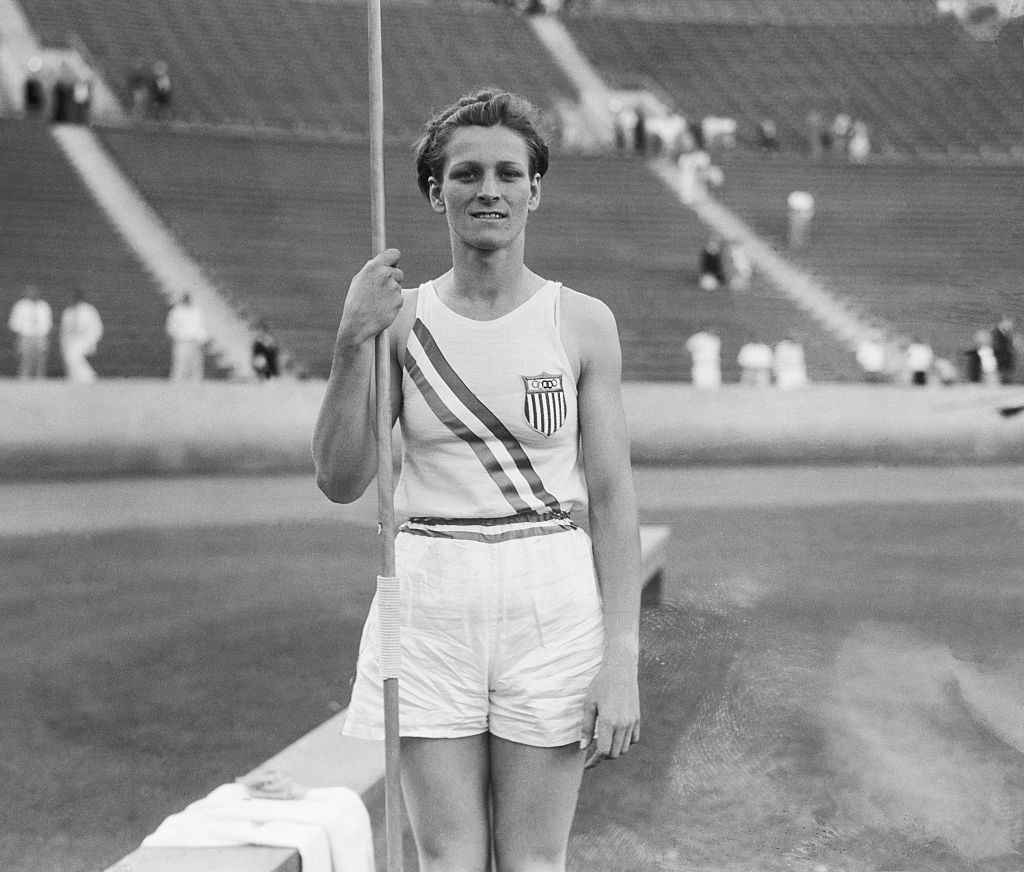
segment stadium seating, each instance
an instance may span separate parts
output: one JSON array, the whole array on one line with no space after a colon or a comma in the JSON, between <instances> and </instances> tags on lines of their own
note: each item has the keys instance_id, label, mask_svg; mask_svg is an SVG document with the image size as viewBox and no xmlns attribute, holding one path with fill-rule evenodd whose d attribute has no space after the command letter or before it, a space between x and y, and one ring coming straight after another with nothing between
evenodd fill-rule
<instances>
[{"instance_id":1,"label":"stadium seating","mask_svg":"<svg viewBox=\"0 0 1024 872\"><path fill-rule=\"evenodd\" d=\"M734 117L740 124L742 137L752 142L754 126L763 118L775 119L784 148L806 150L806 117L814 109L830 118L841 111L868 122L876 154L976 153L987 150L1006 154L1024 149L1024 63L1000 54L995 46L975 43L950 19L926 23L816 24L755 24L642 21L613 17L574 17L566 23L590 61L613 87L635 87L638 82L656 91L681 114L698 120L707 115Z\"/></svg>"},{"instance_id":2,"label":"stadium seating","mask_svg":"<svg viewBox=\"0 0 1024 872\"><path fill-rule=\"evenodd\" d=\"M280 338L316 377L327 375L340 306L349 277L370 251L366 146L212 135L108 130L102 134L118 160L224 289L247 308L250 319L269 318ZM735 352L751 332L775 342L794 330L805 338L812 378L829 381L855 376L849 357L784 296L760 283L744 295L701 292L696 285L697 258L704 231L699 221L637 160L606 158L558 157L544 183L542 208L533 215L527 260L537 270L604 299L617 315L623 340L625 377L640 380L686 380L690 369L684 340L704 324L723 331L723 369L726 380L736 380ZM408 287L448 269L447 227L429 213L414 183L409 150L396 147L387 152L388 243L401 248Z\"/></svg>"},{"instance_id":3,"label":"stadium seating","mask_svg":"<svg viewBox=\"0 0 1024 872\"><path fill-rule=\"evenodd\" d=\"M794 254L796 260L826 281L829 287L860 310L875 315L907 337L919 333L955 363L970 345L974 330L992 327L1000 314L1019 312L1024 259L1019 237L1024 220L1020 167L981 165L928 165L920 162L882 166L820 165L796 158L759 159L736 153L723 159L726 183L718 196L761 234L784 248L787 234L786 195L794 189L808 190L817 199L809 244Z\"/></svg>"},{"instance_id":4,"label":"stadium seating","mask_svg":"<svg viewBox=\"0 0 1024 872\"><path fill-rule=\"evenodd\" d=\"M891 275L954 275L923 328L944 348L959 348L962 314L986 324L1002 306L990 296L959 300L970 280L949 265L951 228L943 241L931 238L926 209L901 232L925 234L902 247L904 262L865 271L863 254L845 237L883 248L892 240L871 237L875 204L857 186L886 202L887 185L907 185L942 215L953 212L941 197L971 198L973 181L956 182L957 169L901 169L908 156L953 160L1020 156L1024 136L1024 61L972 41L951 21L938 18L929 0L649 0L593 0L572 4L563 20L611 86L650 86L687 115L732 115L746 133L761 116L776 119L786 152L768 175L743 149L728 157L726 201L768 234L781 238L778 191L806 182L827 206L833 185L842 210L815 222L816 245L804 262L863 309L912 332L906 313L921 308L922 283L891 281ZM248 320L268 319L311 376L326 374L334 328L347 277L369 250L366 202L364 7L354 0L275 0L255 5L241 0L137 0L21 0L27 14L47 45L81 38L114 86L123 86L137 59L166 58L176 79L176 117L192 124L100 131L110 149ZM627 378L665 380L688 378L685 338L703 324L723 331L725 379L736 379L735 352L751 332L773 341L792 331L804 338L813 380L855 378L851 356L774 289L757 279L746 296L698 292L694 280L703 227L637 160L560 156L554 163L528 252L532 266L606 300L620 320ZM572 89L521 18L486 2L385 0L389 232L403 251L410 284L444 269L447 241L443 226L427 223L408 168L410 145L428 109L485 80L498 58L503 82L550 108ZM793 155L804 147L806 114L811 108L866 118L884 167L817 166ZM138 367L109 363L110 372L140 375L164 370L163 335L147 345ZM991 170L1012 189L1014 170ZM9 350L0 370L11 370Z\"/></svg>"},{"instance_id":5,"label":"stadium seating","mask_svg":"<svg viewBox=\"0 0 1024 872\"><path fill-rule=\"evenodd\" d=\"M804 23L823 23L833 25L856 23L922 23L936 19L936 6L933 0L590 0L583 2L569 3L570 13L582 7L590 14L667 21L677 21L755 24Z\"/></svg>"},{"instance_id":6,"label":"stadium seating","mask_svg":"<svg viewBox=\"0 0 1024 872\"><path fill-rule=\"evenodd\" d=\"M174 79L174 117L192 123L281 128L300 131L322 130L365 137L367 94L365 4L292 0L254 3L237 0L132 0L22 0L26 14L45 44L65 45L70 32L83 41L111 86L125 97L128 79L140 61L166 60ZM525 94L545 108L573 93L563 73L533 36L526 22L488 4L436 5L390 3L384 22L387 135L407 139L420 129L428 110L495 78L495 63L500 60L502 84Z\"/></svg>"},{"instance_id":7,"label":"stadium seating","mask_svg":"<svg viewBox=\"0 0 1024 872\"><path fill-rule=\"evenodd\" d=\"M78 179L44 126L0 119L0 266L0 307L4 320L0 350L0 376L11 376L17 368L12 336L6 329L7 314L27 283L36 283L58 319L74 288L81 288L98 309L105 322L106 336L92 362L102 376L166 376L170 359L170 346L162 331L168 308L148 275L139 266ZM49 372L55 376L63 373L55 340L51 346Z\"/></svg>"},{"instance_id":8,"label":"stadium seating","mask_svg":"<svg viewBox=\"0 0 1024 872\"><path fill-rule=\"evenodd\" d=\"M1024 61L972 41L952 19L941 19L926 0L659 0L593 0L583 13L564 18L586 54L613 86L646 85L655 89L687 116L725 115L737 118L748 132L763 117L773 117L789 145L803 145L808 111L846 112L869 122L877 150L904 153L1020 149L1024 135ZM256 4L228 0L140 0L129 5L113 0L23 0L24 9L45 44L67 44L70 33L84 43L111 85L126 97L126 82L140 61L167 60L175 81L175 117L193 123L322 131L359 137L366 132L365 24L363 3L286 0ZM571 96L573 89L522 19L490 3L426 2L388 2L384 25L388 136L407 139L419 129L427 110L489 79L496 59L500 59L502 84L525 93L546 109Z\"/></svg>"}]
</instances>

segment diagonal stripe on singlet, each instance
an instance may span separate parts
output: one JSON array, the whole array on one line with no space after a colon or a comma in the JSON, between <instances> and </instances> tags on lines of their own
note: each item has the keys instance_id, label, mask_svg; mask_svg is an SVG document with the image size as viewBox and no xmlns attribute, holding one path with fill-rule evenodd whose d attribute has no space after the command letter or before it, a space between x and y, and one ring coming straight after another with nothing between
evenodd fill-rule
<instances>
[{"instance_id":1,"label":"diagonal stripe on singlet","mask_svg":"<svg viewBox=\"0 0 1024 872\"><path fill-rule=\"evenodd\" d=\"M413 331L429 361L444 383L458 399L490 432L505 447L517 468L530 487L534 496L550 509L556 510L560 508L558 500L548 492L519 441L500 420L469 388L461 379L445 358L429 330L418 318L413 325ZM415 361L407 350L406 362L408 370L410 362L415 366ZM451 411L444 407L447 413L458 420ZM494 476L490 466L486 465L490 474ZM420 377L427 380L420 370ZM481 438L472 433L475 439ZM423 390L418 380L417 385Z\"/></svg>"},{"instance_id":2,"label":"diagonal stripe on singlet","mask_svg":"<svg viewBox=\"0 0 1024 872\"><path fill-rule=\"evenodd\" d=\"M452 412L438 395L411 354L407 349L405 366L428 405L442 423L450 429L452 433L468 444L511 506L518 512L528 511L532 508L522 498L500 463L483 439L473 432Z\"/></svg>"}]
</instances>

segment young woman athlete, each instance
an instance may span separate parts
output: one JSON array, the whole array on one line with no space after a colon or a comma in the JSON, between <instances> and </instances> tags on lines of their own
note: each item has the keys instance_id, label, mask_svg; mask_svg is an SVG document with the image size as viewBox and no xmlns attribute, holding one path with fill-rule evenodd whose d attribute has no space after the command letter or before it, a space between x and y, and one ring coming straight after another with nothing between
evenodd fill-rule
<instances>
[{"instance_id":1,"label":"young woman athlete","mask_svg":"<svg viewBox=\"0 0 1024 872\"><path fill-rule=\"evenodd\" d=\"M400 705L402 788L423 872L485 872L493 861L499 872L556 872L563 869L584 766L622 755L640 738L637 671L640 568L638 525L620 387L621 354L614 317L602 302L536 275L523 262L528 215L537 208L549 154L529 103L515 95L490 89L464 98L431 119L416 151L418 183L434 212L447 218L452 252L452 269L414 290L403 290L398 251L390 248L368 262L351 281L336 339L332 370L313 439L319 487L333 501L348 502L361 495L377 471L372 379L374 337L389 326L393 417L401 423L404 454L396 492L396 560L402 598ZM375 609L370 609L345 729L351 735L382 739L383 723ZM584 511L589 515L589 536L572 519Z\"/></svg>"}]
</instances>

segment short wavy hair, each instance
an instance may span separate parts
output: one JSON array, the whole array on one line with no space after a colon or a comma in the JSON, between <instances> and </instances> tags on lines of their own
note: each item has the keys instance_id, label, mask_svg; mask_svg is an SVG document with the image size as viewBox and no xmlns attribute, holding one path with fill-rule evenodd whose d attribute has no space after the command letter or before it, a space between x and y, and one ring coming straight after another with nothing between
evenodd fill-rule
<instances>
[{"instance_id":1,"label":"short wavy hair","mask_svg":"<svg viewBox=\"0 0 1024 872\"><path fill-rule=\"evenodd\" d=\"M503 126L519 134L524 140L528 148L530 176L546 174L549 163L549 148L540 130L537 110L526 97L496 88L486 88L471 94L465 95L453 104L437 113L427 122L424 134L415 145L415 161L418 187L425 196L429 196L429 178L434 177L440 179L443 173L446 149L455 131L461 127L472 126L488 127Z\"/></svg>"}]
</instances>

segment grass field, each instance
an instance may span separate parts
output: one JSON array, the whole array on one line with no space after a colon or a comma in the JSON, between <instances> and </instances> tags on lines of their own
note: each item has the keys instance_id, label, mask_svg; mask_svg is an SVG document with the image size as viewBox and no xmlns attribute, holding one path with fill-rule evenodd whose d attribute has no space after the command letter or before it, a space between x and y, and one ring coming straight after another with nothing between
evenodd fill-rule
<instances>
[{"instance_id":1,"label":"grass field","mask_svg":"<svg viewBox=\"0 0 1024 872\"><path fill-rule=\"evenodd\" d=\"M674 528L666 604L643 616L644 741L624 760L587 774L571 846L572 870L698 870L739 872L823 869L1003 872L1024 869L1024 759L1019 715L1024 709L1024 552L1019 501L953 504L862 503L659 510L657 520ZM7 872L95 872L127 853L170 812L255 766L344 705L376 561L376 538L366 526L307 522L1 538L0 628L3 752L0 804L4 810L0 865Z\"/></svg>"}]
</instances>

